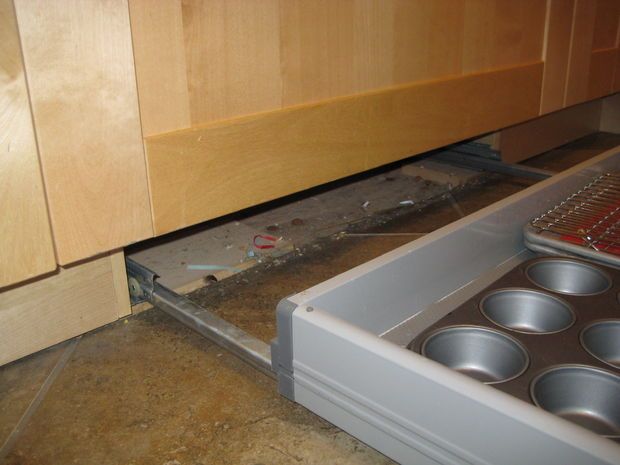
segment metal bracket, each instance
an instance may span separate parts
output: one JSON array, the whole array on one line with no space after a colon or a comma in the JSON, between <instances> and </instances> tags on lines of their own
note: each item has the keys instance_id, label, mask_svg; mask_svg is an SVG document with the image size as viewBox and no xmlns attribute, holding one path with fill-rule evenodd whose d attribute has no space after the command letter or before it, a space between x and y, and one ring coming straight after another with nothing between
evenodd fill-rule
<instances>
[{"instance_id":1,"label":"metal bracket","mask_svg":"<svg viewBox=\"0 0 620 465\"><path fill-rule=\"evenodd\" d=\"M131 306L146 301L151 301L156 278L158 277L154 272L136 262L130 258L126 257L126 266Z\"/></svg>"},{"instance_id":2,"label":"metal bracket","mask_svg":"<svg viewBox=\"0 0 620 465\"><path fill-rule=\"evenodd\" d=\"M131 304L147 301L213 342L236 355L268 376L275 377L271 362L271 350L269 345L221 318L216 314L167 288L156 281L158 276L152 271L129 258L126 258L126 266L128 275Z\"/></svg>"}]
</instances>

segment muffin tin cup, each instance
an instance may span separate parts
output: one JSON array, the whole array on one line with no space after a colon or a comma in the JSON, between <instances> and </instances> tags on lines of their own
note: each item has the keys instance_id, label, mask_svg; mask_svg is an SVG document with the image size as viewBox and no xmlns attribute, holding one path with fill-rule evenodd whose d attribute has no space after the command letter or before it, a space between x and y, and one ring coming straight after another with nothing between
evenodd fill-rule
<instances>
[{"instance_id":1,"label":"muffin tin cup","mask_svg":"<svg viewBox=\"0 0 620 465\"><path fill-rule=\"evenodd\" d=\"M600 268L584 262L572 259L556 258L551 258L540 260L527 267L525 273L532 283L544 289L563 294L586 296L600 294L606 292L611 286L612 281L608 274L602 271Z\"/></svg>"},{"instance_id":2,"label":"muffin tin cup","mask_svg":"<svg viewBox=\"0 0 620 465\"><path fill-rule=\"evenodd\" d=\"M525 348L513 338L499 331L476 326L455 326L441 329L428 336L422 346L421 351L424 356L487 384L501 383L517 377L525 371L529 364L529 357Z\"/></svg>"},{"instance_id":3,"label":"muffin tin cup","mask_svg":"<svg viewBox=\"0 0 620 465\"><path fill-rule=\"evenodd\" d=\"M568 257L540 257L521 263L481 291L427 327L418 329L416 338L409 344L408 348L524 401L544 409L614 441L620 441L620 304L620 270Z\"/></svg>"},{"instance_id":4,"label":"muffin tin cup","mask_svg":"<svg viewBox=\"0 0 620 465\"><path fill-rule=\"evenodd\" d=\"M531 383L530 392L533 402L541 408L608 438L620 438L620 376L603 369L577 365L565 365L551 368L535 377Z\"/></svg>"},{"instance_id":5,"label":"muffin tin cup","mask_svg":"<svg viewBox=\"0 0 620 465\"><path fill-rule=\"evenodd\" d=\"M620 369L620 320L605 320L592 323L582 330L580 334L580 342L584 349L594 357L603 362L615 368Z\"/></svg>"},{"instance_id":6,"label":"muffin tin cup","mask_svg":"<svg viewBox=\"0 0 620 465\"><path fill-rule=\"evenodd\" d=\"M509 288L495 291L486 295L480 303L480 310L484 316L497 325L517 332L539 334L548 334L562 331L572 326L575 321L575 315L570 305L563 300L545 292L521 288Z\"/></svg>"}]
</instances>

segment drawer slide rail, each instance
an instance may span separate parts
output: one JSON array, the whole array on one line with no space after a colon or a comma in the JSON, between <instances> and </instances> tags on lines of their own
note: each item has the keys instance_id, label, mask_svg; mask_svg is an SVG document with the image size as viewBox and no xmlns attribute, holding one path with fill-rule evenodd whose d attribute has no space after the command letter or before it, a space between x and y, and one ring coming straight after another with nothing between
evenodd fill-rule
<instances>
[{"instance_id":1,"label":"drawer slide rail","mask_svg":"<svg viewBox=\"0 0 620 465\"><path fill-rule=\"evenodd\" d=\"M126 266L128 277L130 295L132 304L147 301L224 349L228 350L266 375L275 378L271 363L271 349L269 345L216 315L211 311L200 306L183 296L157 282L157 275L153 272L130 258L126 258Z\"/></svg>"}]
</instances>

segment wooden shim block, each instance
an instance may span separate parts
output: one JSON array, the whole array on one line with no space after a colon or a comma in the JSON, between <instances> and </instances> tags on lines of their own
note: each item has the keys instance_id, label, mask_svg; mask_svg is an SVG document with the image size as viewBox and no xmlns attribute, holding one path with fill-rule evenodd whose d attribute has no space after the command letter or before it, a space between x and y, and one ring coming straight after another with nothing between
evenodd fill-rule
<instances>
[{"instance_id":1,"label":"wooden shim block","mask_svg":"<svg viewBox=\"0 0 620 465\"><path fill-rule=\"evenodd\" d=\"M254 205L470 137L532 118L538 114L543 63L539 63L408 85L264 113L156 136L145 139L156 234L161 234Z\"/></svg>"},{"instance_id":2,"label":"wooden shim block","mask_svg":"<svg viewBox=\"0 0 620 465\"><path fill-rule=\"evenodd\" d=\"M513 163L521 161L567 143L584 136L598 131L601 109L601 101L588 102L545 115L524 123L504 129L499 134L499 148L503 162Z\"/></svg>"},{"instance_id":3,"label":"wooden shim block","mask_svg":"<svg viewBox=\"0 0 620 465\"><path fill-rule=\"evenodd\" d=\"M126 282L123 253L118 252L61 270L56 274L0 293L0 365L4 364L109 323L131 312Z\"/></svg>"}]
</instances>

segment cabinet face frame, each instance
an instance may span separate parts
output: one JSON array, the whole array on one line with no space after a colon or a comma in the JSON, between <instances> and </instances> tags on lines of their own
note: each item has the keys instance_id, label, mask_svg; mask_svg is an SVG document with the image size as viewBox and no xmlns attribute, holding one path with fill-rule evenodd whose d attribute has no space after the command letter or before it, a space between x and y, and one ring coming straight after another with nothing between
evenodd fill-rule
<instances>
[{"instance_id":1,"label":"cabinet face frame","mask_svg":"<svg viewBox=\"0 0 620 465\"><path fill-rule=\"evenodd\" d=\"M5 287L53 271L56 267L56 263L40 167L36 141L34 133L18 33L12 0L0 0L0 242L0 288Z\"/></svg>"}]
</instances>

